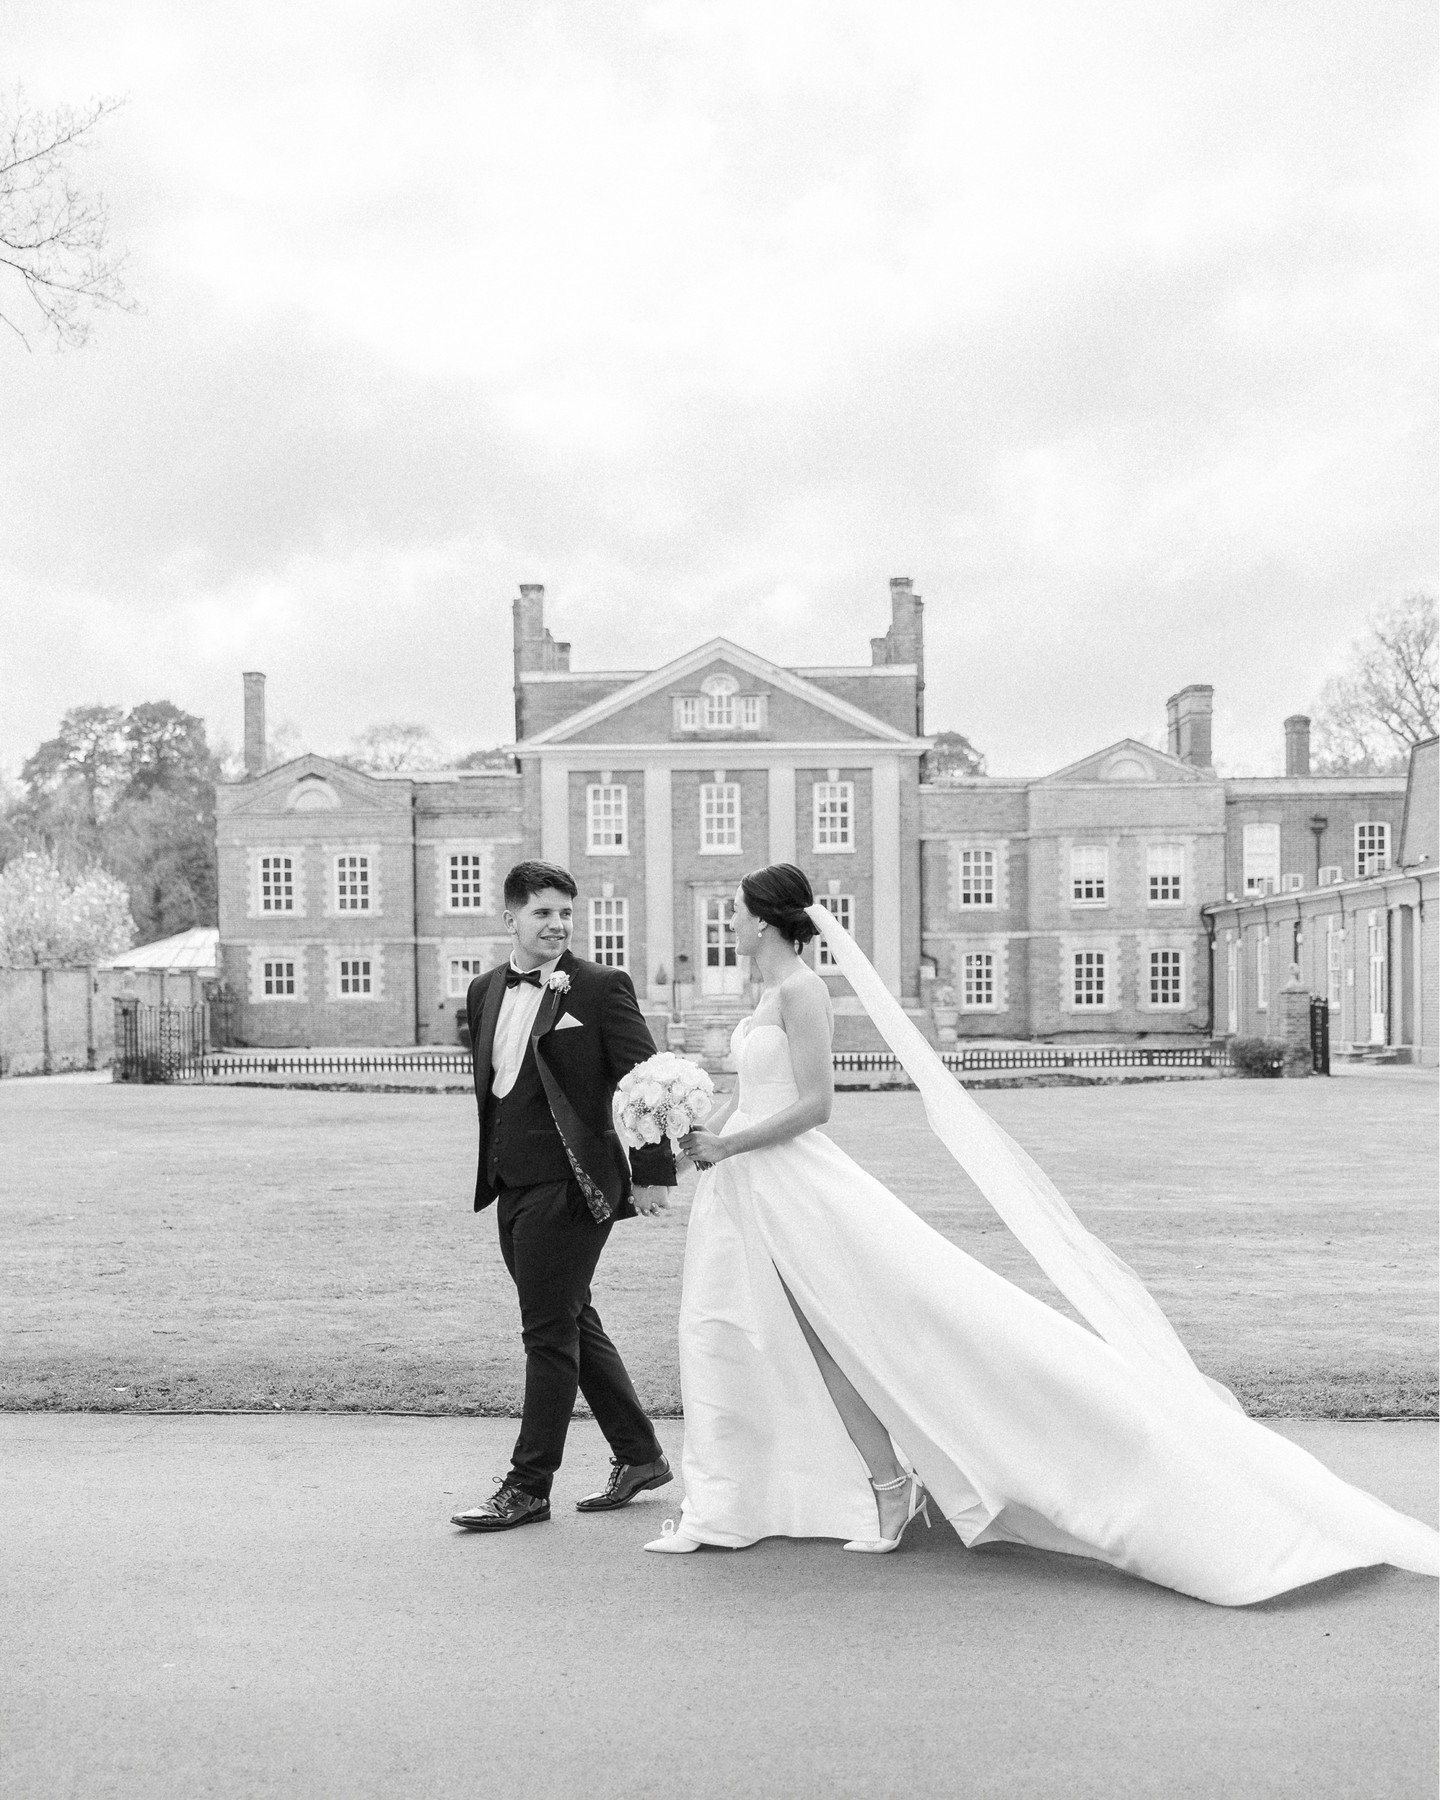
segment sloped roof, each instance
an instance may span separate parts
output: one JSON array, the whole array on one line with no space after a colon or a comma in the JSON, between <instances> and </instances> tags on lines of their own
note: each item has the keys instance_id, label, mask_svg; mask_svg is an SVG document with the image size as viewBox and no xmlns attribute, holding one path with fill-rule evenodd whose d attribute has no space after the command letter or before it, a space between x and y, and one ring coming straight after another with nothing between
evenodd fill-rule
<instances>
[{"instance_id":1,"label":"sloped roof","mask_svg":"<svg viewBox=\"0 0 1440 1800\"><path fill-rule=\"evenodd\" d=\"M218 966L218 928L192 928L175 935L129 950L103 963L101 967L151 971L213 970Z\"/></svg>"},{"instance_id":2,"label":"sloped roof","mask_svg":"<svg viewBox=\"0 0 1440 1800\"><path fill-rule=\"evenodd\" d=\"M1196 767L1132 738L1125 738L1060 770L1039 778L1034 785L1100 782L1189 781L1215 781L1214 769Z\"/></svg>"},{"instance_id":3,"label":"sloped roof","mask_svg":"<svg viewBox=\"0 0 1440 1800\"><path fill-rule=\"evenodd\" d=\"M589 729L677 680L690 676L714 661L729 662L753 676L876 739L907 744L915 742L909 734L774 663L718 636L515 746L520 755L535 747L562 742L583 730Z\"/></svg>"}]
</instances>

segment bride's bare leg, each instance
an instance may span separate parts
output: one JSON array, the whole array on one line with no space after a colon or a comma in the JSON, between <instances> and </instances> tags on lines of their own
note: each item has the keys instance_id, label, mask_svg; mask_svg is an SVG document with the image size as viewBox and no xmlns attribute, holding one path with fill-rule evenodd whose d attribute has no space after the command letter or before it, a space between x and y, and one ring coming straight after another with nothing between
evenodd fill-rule
<instances>
[{"instance_id":1,"label":"bride's bare leg","mask_svg":"<svg viewBox=\"0 0 1440 1800\"><path fill-rule=\"evenodd\" d=\"M898 1480L904 1472L896 1457L890 1436L880 1420L864 1401L817 1336L782 1279L782 1288L819 1369L828 1392L846 1430L866 1464L873 1483L878 1485ZM881 1495L876 1497L881 1511L882 1535L894 1535L884 1529L887 1523L885 1503L889 1496ZM900 1518L904 1518L905 1500L903 1492L893 1497Z\"/></svg>"}]
</instances>

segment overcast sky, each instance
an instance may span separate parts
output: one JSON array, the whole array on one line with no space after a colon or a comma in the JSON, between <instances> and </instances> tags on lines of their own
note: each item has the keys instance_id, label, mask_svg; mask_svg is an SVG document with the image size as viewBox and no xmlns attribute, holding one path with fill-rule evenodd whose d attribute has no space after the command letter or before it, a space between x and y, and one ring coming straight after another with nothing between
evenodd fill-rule
<instances>
[{"instance_id":1,"label":"overcast sky","mask_svg":"<svg viewBox=\"0 0 1440 1800\"><path fill-rule=\"evenodd\" d=\"M125 94L78 173L107 193L141 313L100 318L88 348L58 354L0 339L0 760L13 770L73 703L171 698L238 742L242 669L267 671L271 717L323 750L382 720L423 720L460 749L511 736L510 602L519 581L542 581L577 668L650 667L719 632L785 664L863 662L888 620L888 576L910 574L927 602L928 726L966 731L1001 773L1043 773L1119 737L1162 732L1165 696L1192 680L1216 686L1216 759L1235 773L1280 767L1284 715L1310 706L1373 605L1435 582L1434 23L1429 3L1245 0L1240 4L787 0L206 4L7 0L3 64L37 102Z\"/></svg>"}]
</instances>

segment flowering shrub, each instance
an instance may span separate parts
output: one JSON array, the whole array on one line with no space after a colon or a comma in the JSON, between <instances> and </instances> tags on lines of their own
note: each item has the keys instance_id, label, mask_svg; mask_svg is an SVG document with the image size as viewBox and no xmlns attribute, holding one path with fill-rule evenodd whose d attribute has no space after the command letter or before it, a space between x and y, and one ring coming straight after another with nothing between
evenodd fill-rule
<instances>
[{"instance_id":1,"label":"flowering shrub","mask_svg":"<svg viewBox=\"0 0 1440 1800\"><path fill-rule=\"evenodd\" d=\"M135 935L127 888L104 870L94 866L77 875L66 875L52 857L32 852L11 861L0 873L0 967L67 966L85 965L128 949Z\"/></svg>"},{"instance_id":2,"label":"flowering shrub","mask_svg":"<svg viewBox=\"0 0 1440 1800\"><path fill-rule=\"evenodd\" d=\"M617 1086L622 1134L631 1149L658 1143L667 1137L673 1147L709 1114L714 1100L714 1087L708 1073L683 1057L662 1051L629 1071Z\"/></svg>"}]
</instances>

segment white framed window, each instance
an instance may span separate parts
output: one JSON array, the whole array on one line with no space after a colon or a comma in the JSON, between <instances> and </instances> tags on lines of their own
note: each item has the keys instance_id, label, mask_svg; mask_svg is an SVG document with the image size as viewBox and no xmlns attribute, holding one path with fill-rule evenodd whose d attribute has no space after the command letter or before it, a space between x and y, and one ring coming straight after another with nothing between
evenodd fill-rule
<instances>
[{"instance_id":1,"label":"white framed window","mask_svg":"<svg viewBox=\"0 0 1440 1800\"><path fill-rule=\"evenodd\" d=\"M1283 875L1281 887L1283 892L1295 892L1303 890L1304 884L1303 874L1291 872Z\"/></svg>"},{"instance_id":2,"label":"white framed window","mask_svg":"<svg viewBox=\"0 0 1440 1800\"><path fill-rule=\"evenodd\" d=\"M494 910L492 888L493 850L490 844L444 846L441 856L442 898L443 910L449 912L489 913Z\"/></svg>"},{"instance_id":3,"label":"white framed window","mask_svg":"<svg viewBox=\"0 0 1440 1800\"><path fill-rule=\"evenodd\" d=\"M467 996L470 984L476 975L482 974L491 964L485 957L473 955L448 956L447 963L447 991L449 997L462 999Z\"/></svg>"},{"instance_id":4,"label":"white framed window","mask_svg":"<svg viewBox=\"0 0 1440 1800\"><path fill-rule=\"evenodd\" d=\"M1108 849L1104 846L1080 845L1071 848L1071 900L1074 905L1107 905Z\"/></svg>"},{"instance_id":5,"label":"white framed window","mask_svg":"<svg viewBox=\"0 0 1440 1800\"><path fill-rule=\"evenodd\" d=\"M262 913L293 913L296 909L296 892L294 858L288 853L262 853L258 859L259 909Z\"/></svg>"},{"instance_id":6,"label":"white framed window","mask_svg":"<svg viewBox=\"0 0 1440 1800\"><path fill-rule=\"evenodd\" d=\"M1180 1008L1184 1006L1183 951L1175 948L1160 948L1149 951L1149 1005L1154 1008Z\"/></svg>"},{"instance_id":7,"label":"white framed window","mask_svg":"<svg viewBox=\"0 0 1440 1800\"><path fill-rule=\"evenodd\" d=\"M251 1003L262 1005L289 1002L303 1003L309 999L305 948L297 944L252 944L248 948L248 998Z\"/></svg>"},{"instance_id":8,"label":"white framed window","mask_svg":"<svg viewBox=\"0 0 1440 1800\"><path fill-rule=\"evenodd\" d=\"M1331 1030L1338 1033L1340 1024L1338 1015L1342 998L1345 932L1340 926L1332 924L1326 928L1326 944L1327 999L1330 1007L1337 1016L1331 1020Z\"/></svg>"},{"instance_id":9,"label":"white framed window","mask_svg":"<svg viewBox=\"0 0 1440 1800\"><path fill-rule=\"evenodd\" d=\"M1183 844L1161 844L1147 845L1147 905L1172 905L1182 903L1183 897L1185 853Z\"/></svg>"},{"instance_id":10,"label":"white framed window","mask_svg":"<svg viewBox=\"0 0 1440 1800\"><path fill-rule=\"evenodd\" d=\"M993 847L960 847L959 856L958 898L961 909L992 908L996 905L996 854Z\"/></svg>"},{"instance_id":11,"label":"white framed window","mask_svg":"<svg viewBox=\"0 0 1440 1800\"><path fill-rule=\"evenodd\" d=\"M1278 892L1281 871L1280 850L1280 825L1273 823L1253 823L1244 825L1242 834L1243 858L1243 893L1265 894Z\"/></svg>"},{"instance_id":12,"label":"white framed window","mask_svg":"<svg viewBox=\"0 0 1440 1800\"><path fill-rule=\"evenodd\" d=\"M853 936L854 932L854 897L847 894L828 894L820 898L822 903L843 928ZM823 939L817 939L817 968L832 968L838 966Z\"/></svg>"},{"instance_id":13,"label":"white framed window","mask_svg":"<svg viewBox=\"0 0 1440 1800\"><path fill-rule=\"evenodd\" d=\"M335 857L335 904L337 912L369 912L371 908L371 867L369 854L346 852Z\"/></svg>"},{"instance_id":14,"label":"white framed window","mask_svg":"<svg viewBox=\"0 0 1440 1800\"><path fill-rule=\"evenodd\" d=\"M959 997L961 1009L965 1011L997 1011L997 980L996 957L994 951L964 951L959 960Z\"/></svg>"},{"instance_id":15,"label":"white framed window","mask_svg":"<svg viewBox=\"0 0 1440 1800\"><path fill-rule=\"evenodd\" d=\"M339 997L346 999L369 998L372 994L372 958L368 956L341 956L337 962L337 990Z\"/></svg>"},{"instance_id":16,"label":"white framed window","mask_svg":"<svg viewBox=\"0 0 1440 1800\"><path fill-rule=\"evenodd\" d=\"M588 853L602 855L620 855L629 853L628 824L628 788L624 783L614 784L592 784L587 787Z\"/></svg>"},{"instance_id":17,"label":"white framed window","mask_svg":"<svg viewBox=\"0 0 1440 1800\"><path fill-rule=\"evenodd\" d=\"M739 852L741 847L741 791L739 783L717 781L700 785L700 849L702 854L730 854Z\"/></svg>"},{"instance_id":18,"label":"white framed window","mask_svg":"<svg viewBox=\"0 0 1440 1800\"><path fill-rule=\"evenodd\" d=\"M296 962L293 957L262 958L260 965L260 980L261 996L267 999L297 997Z\"/></svg>"},{"instance_id":19,"label":"white framed window","mask_svg":"<svg viewBox=\"0 0 1440 1800\"><path fill-rule=\"evenodd\" d=\"M1098 949L1074 951L1072 962L1074 1007L1082 1009L1097 1009L1106 1007L1108 996L1107 971L1107 952Z\"/></svg>"},{"instance_id":20,"label":"white framed window","mask_svg":"<svg viewBox=\"0 0 1440 1800\"><path fill-rule=\"evenodd\" d=\"M1321 887L1339 884L1343 879L1343 869L1337 865L1325 865L1318 870L1317 883Z\"/></svg>"},{"instance_id":21,"label":"white framed window","mask_svg":"<svg viewBox=\"0 0 1440 1800\"><path fill-rule=\"evenodd\" d=\"M623 897L600 897L589 900L591 960L603 966L628 969L628 901Z\"/></svg>"},{"instance_id":22,"label":"white framed window","mask_svg":"<svg viewBox=\"0 0 1440 1800\"><path fill-rule=\"evenodd\" d=\"M738 722L741 730L755 730L760 728L764 721L764 697L757 695L742 696L738 702Z\"/></svg>"},{"instance_id":23,"label":"white framed window","mask_svg":"<svg viewBox=\"0 0 1440 1800\"><path fill-rule=\"evenodd\" d=\"M675 729L682 731L695 731L699 729L700 717L700 699L694 696L680 696L674 700L674 719Z\"/></svg>"},{"instance_id":24,"label":"white framed window","mask_svg":"<svg viewBox=\"0 0 1440 1800\"><path fill-rule=\"evenodd\" d=\"M1354 828L1354 851L1355 877L1359 879L1376 873L1389 867L1389 824L1383 821L1358 822Z\"/></svg>"},{"instance_id":25,"label":"white framed window","mask_svg":"<svg viewBox=\"0 0 1440 1800\"><path fill-rule=\"evenodd\" d=\"M827 781L815 783L813 791L813 846L817 853L845 852L854 850L854 786L852 782Z\"/></svg>"},{"instance_id":26,"label":"white framed window","mask_svg":"<svg viewBox=\"0 0 1440 1800\"><path fill-rule=\"evenodd\" d=\"M702 683L703 707L703 725L709 730L732 729L736 726L738 682L731 676L712 676Z\"/></svg>"},{"instance_id":27,"label":"white framed window","mask_svg":"<svg viewBox=\"0 0 1440 1800\"><path fill-rule=\"evenodd\" d=\"M1259 1011L1268 1011L1270 978L1270 944L1268 931L1259 931L1256 938L1256 1006Z\"/></svg>"}]
</instances>

